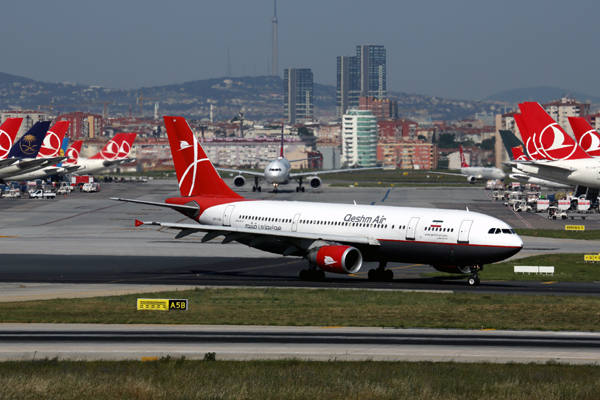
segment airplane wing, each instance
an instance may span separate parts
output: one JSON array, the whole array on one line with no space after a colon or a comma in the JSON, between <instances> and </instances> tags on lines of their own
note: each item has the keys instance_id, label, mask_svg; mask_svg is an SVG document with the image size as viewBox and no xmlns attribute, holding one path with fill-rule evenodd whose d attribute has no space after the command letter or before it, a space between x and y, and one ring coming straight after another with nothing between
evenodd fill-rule
<instances>
[{"instance_id":1,"label":"airplane wing","mask_svg":"<svg viewBox=\"0 0 600 400\"><path fill-rule=\"evenodd\" d=\"M297 173L290 173L289 176L291 179L295 179L310 176L315 176L323 174L331 173L352 172L359 172L369 170L383 170L383 167L370 167L366 168L350 168L346 169L326 170L322 170L309 172Z\"/></svg>"},{"instance_id":2,"label":"airplane wing","mask_svg":"<svg viewBox=\"0 0 600 400\"><path fill-rule=\"evenodd\" d=\"M439 174L443 175L456 176L467 177L470 175L459 173L442 172L436 171L421 171L418 173L425 173L433 175Z\"/></svg>"},{"instance_id":3,"label":"airplane wing","mask_svg":"<svg viewBox=\"0 0 600 400\"><path fill-rule=\"evenodd\" d=\"M18 158L6 158L8 159L4 159L0 160L0 167L3 167L10 166L16 163L22 159Z\"/></svg>"},{"instance_id":4,"label":"airplane wing","mask_svg":"<svg viewBox=\"0 0 600 400\"><path fill-rule=\"evenodd\" d=\"M235 169L231 169L215 167L216 170L219 171L228 172L232 172L240 174L244 174L256 177L263 178L264 178L264 173L260 172L241 170Z\"/></svg>"},{"instance_id":5,"label":"airplane wing","mask_svg":"<svg viewBox=\"0 0 600 400\"><path fill-rule=\"evenodd\" d=\"M309 160L315 159L319 159L322 157L308 157L310 158L296 159L292 160L288 160L288 162L295 162Z\"/></svg>"},{"instance_id":6,"label":"airplane wing","mask_svg":"<svg viewBox=\"0 0 600 400\"><path fill-rule=\"evenodd\" d=\"M126 158L126 159L106 160L104 160L102 164L104 168L105 167L109 167L116 166L129 163L135 161L135 158Z\"/></svg>"},{"instance_id":7,"label":"airplane wing","mask_svg":"<svg viewBox=\"0 0 600 400\"><path fill-rule=\"evenodd\" d=\"M545 168L553 170L560 171L572 172L578 169L574 167L570 167L563 165L551 164L546 162L533 160L526 163L521 163L520 161L517 165L517 168L524 171L529 166L534 166L540 168Z\"/></svg>"}]
</instances>

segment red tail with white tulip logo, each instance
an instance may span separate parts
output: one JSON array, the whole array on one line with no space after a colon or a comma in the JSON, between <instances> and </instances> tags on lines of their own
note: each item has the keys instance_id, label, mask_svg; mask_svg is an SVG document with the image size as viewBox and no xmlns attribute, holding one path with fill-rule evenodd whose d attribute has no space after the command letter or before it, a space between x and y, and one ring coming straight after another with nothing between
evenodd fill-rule
<instances>
[{"instance_id":1,"label":"red tail with white tulip logo","mask_svg":"<svg viewBox=\"0 0 600 400\"><path fill-rule=\"evenodd\" d=\"M17 134L22 122L23 118L8 118L0 127L0 159L5 159L9 153L11 148L13 145Z\"/></svg>"},{"instance_id":2,"label":"red tail with white tulip logo","mask_svg":"<svg viewBox=\"0 0 600 400\"><path fill-rule=\"evenodd\" d=\"M125 139L127 134L125 133L119 133L113 137L104 147L100 152L89 158L89 159L110 160L114 160L118 159L119 151L120 153L122 143Z\"/></svg>"},{"instance_id":3,"label":"red tail with white tulip logo","mask_svg":"<svg viewBox=\"0 0 600 400\"><path fill-rule=\"evenodd\" d=\"M466 161L462 146L459 146L460 152L461 169L462 168L468 168L469 166L469 165Z\"/></svg>"},{"instance_id":4,"label":"red tail with white tulip logo","mask_svg":"<svg viewBox=\"0 0 600 400\"><path fill-rule=\"evenodd\" d=\"M47 158L60 156L59 155L63 139L69 126L70 122L68 121L58 121L49 129L44 139L43 143L37 156L37 158Z\"/></svg>"},{"instance_id":5,"label":"red tail with white tulip logo","mask_svg":"<svg viewBox=\"0 0 600 400\"><path fill-rule=\"evenodd\" d=\"M65 162L65 164L72 165L76 165L80 154L83 141L78 140L78 141L73 142L71 146L67 149L66 155L68 158Z\"/></svg>"},{"instance_id":6,"label":"red tail with white tulip logo","mask_svg":"<svg viewBox=\"0 0 600 400\"><path fill-rule=\"evenodd\" d=\"M175 167L180 189L182 196L199 196L241 199L242 197L229 188L225 182L219 176L212 163L208 158L202 147L195 137L186 120L181 117L164 116L164 121L168 136Z\"/></svg>"},{"instance_id":7,"label":"red tail with white tulip logo","mask_svg":"<svg viewBox=\"0 0 600 400\"><path fill-rule=\"evenodd\" d=\"M539 103L533 102L526 102L519 105L522 115L531 137L531 141L533 146L540 155L547 160L567 160L591 158L558 124L557 122L553 120ZM531 147L527 146L528 152Z\"/></svg>"},{"instance_id":8,"label":"red tail with white tulip logo","mask_svg":"<svg viewBox=\"0 0 600 400\"><path fill-rule=\"evenodd\" d=\"M588 122L585 118L579 117L568 117L572 129L579 145L585 152L592 156L600 156L600 135Z\"/></svg>"}]
</instances>

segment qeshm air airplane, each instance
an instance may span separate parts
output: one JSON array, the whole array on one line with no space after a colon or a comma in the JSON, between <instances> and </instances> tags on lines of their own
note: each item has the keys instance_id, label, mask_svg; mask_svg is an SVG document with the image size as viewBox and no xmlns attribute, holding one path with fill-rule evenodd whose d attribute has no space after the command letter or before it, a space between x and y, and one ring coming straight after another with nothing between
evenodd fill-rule
<instances>
[{"instance_id":1,"label":"qeshm air airplane","mask_svg":"<svg viewBox=\"0 0 600 400\"><path fill-rule=\"evenodd\" d=\"M179 230L176 239L200 232L205 233L202 243L223 235L223 244L235 241L257 249L286 256L304 257L308 262L308 268L300 271L300 280L323 280L326 272L344 274L351 274L359 271L364 261L379 262L379 268L369 270L368 277L374 281L392 281L394 272L386 268L387 264L396 262L429 264L440 271L470 275L468 281L470 285L479 285L478 274L485 264L501 261L519 252L524 243L508 224L494 217L468 211L367 205L258 200L246 199L233 191L220 177L184 118L165 116L164 120L175 165L181 196L169 198L163 203L132 199L112 198L116 200L171 208L191 218L190 224L135 221L137 225L155 225Z\"/></svg>"}]
</instances>

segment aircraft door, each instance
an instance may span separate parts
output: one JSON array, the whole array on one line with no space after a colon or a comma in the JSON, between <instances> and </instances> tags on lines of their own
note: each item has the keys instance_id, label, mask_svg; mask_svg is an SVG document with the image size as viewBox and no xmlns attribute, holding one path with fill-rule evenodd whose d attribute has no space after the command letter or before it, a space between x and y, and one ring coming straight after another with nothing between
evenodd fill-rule
<instances>
[{"instance_id":1,"label":"aircraft door","mask_svg":"<svg viewBox=\"0 0 600 400\"><path fill-rule=\"evenodd\" d=\"M297 215L296 213L293 219L292 226L292 231L295 232L297 231L298 222L301 215L299 212Z\"/></svg>"},{"instance_id":2,"label":"aircraft door","mask_svg":"<svg viewBox=\"0 0 600 400\"><path fill-rule=\"evenodd\" d=\"M463 220L461 224L458 235L458 243L469 243L469 234L473 221L471 220Z\"/></svg>"},{"instance_id":3,"label":"aircraft door","mask_svg":"<svg viewBox=\"0 0 600 400\"><path fill-rule=\"evenodd\" d=\"M406 239L409 240L415 240L415 236L417 224L420 218L418 217L414 217L412 218L411 218L407 227L406 235Z\"/></svg>"},{"instance_id":4,"label":"aircraft door","mask_svg":"<svg viewBox=\"0 0 600 400\"><path fill-rule=\"evenodd\" d=\"M222 222L223 226L228 226L232 225L230 223L232 213L235 206L233 205L228 205L225 210L223 216L223 220Z\"/></svg>"}]
</instances>

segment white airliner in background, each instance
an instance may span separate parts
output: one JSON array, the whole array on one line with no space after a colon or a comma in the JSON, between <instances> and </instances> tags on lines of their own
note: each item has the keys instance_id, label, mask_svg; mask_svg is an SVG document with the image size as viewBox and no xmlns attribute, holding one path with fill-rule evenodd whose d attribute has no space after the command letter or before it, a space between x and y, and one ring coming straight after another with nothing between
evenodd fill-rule
<instances>
[{"instance_id":1,"label":"white airliner in background","mask_svg":"<svg viewBox=\"0 0 600 400\"><path fill-rule=\"evenodd\" d=\"M385 269L388 262L404 262L430 264L437 270L470 275L468 282L472 285L479 284L478 273L485 264L501 261L519 252L523 246L521 239L506 223L493 217L469 211L436 209L282 201L248 200L237 194L221 179L185 120L180 117L165 116L164 120L174 160L181 196L167 199L165 203L117 198L112 200L124 201L171 208L193 219L189 224L136 221L136 226L147 224L179 230L178 239L197 232L205 233L202 243L223 235L223 243L236 241L261 250L286 256L299 256L308 260L309 268L300 272L300 279L324 279L324 271L343 274L350 274L359 271L364 261L377 261L380 268L369 270L369 280L393 280L393 271Z\"/></svg>"},{"instance_id":2,"label":"white airliner in background","mask_svg":"<svg viewBox=\"0 0 600 400\"><path fill-rule=\"evenodd\" d=\"M532 161L517 161L514 167L525 173L541 178L573 185L578 185L595 188L600 188L600 162L585 152L547 113L539 103L531 102L526 102L519 105L521 112L521 124L519 128L528 153Z\"/></svg>"},{"instance_id":3,"label":"white airliner in background","mask_svg":"<svg viewBox=\"0 0 600 400\"><path fill-rule=\"evenodd\" d=\"M97 173L105 170L111 168L134 161L134 159L127 157L138 133L118 133L104 146L102 150L93 156L86 159L78 158L73 161L67 160L64 165L67 167L74 165L85 167L74 173L74 175L85 175Z\"/></svg>"},{"instance_id":4,"label":"white airliner in background","mask_svg":"<svg viewBox=\"0 0 600 400\"><path fill-rule=\"evenodd\" d=\"M383 169L382 167L362 168L354 168L330 170L323 170L311 172L297 173L291 173L291 162L302 161L308 159L288 160L284 157L283 144L283 125L282 128L280 155L276 160L261 158L256 158L263 161L269 161L263 172L258 172L245 170L221 168L217 167L218 171L239 173L233 180L235 187L244 187L246 180L242 174L245 174L254 177L253 191L261 191L260 181L264 180L274 188L276 194L280 185L287 185L290 181L294 180L298 182L298 186L296 188L296 192L304 192L305 188L302 185L304 177L308 179L310 187L316 189L321 186L322 181L318 176L319 174L349 172L357 172L366 170Z\"/></svg>"},{"instance_id":5,"label":"white airliner in background","mask_svg":"<svg viewBox=\"0 0 600 400\"><path fill-rule=\"evenodd\" d=\"M486 180L499 179L504 180L506 174L501 170L497 168L493 167L470 167L465 158L462 146L459 146L460 154L461 166L460 173L456 173L442 172L436 171L435 174L440 174L456 176L462 176L466 177L469 182L473 184L478 180Z\"/></svg>"},{"instance_id":6,"label":"white airliner in background","mask_svg":"<svg viewBox=\"0 0 600 400\"><path fill-rule=\"evenodd\" d=\"M530 184L547 187L554 188L568 189L572 189L574 185L569 185L564 183L560 183L539 178L528 175L513 167L513 173L508 176L513 180L523 181ZM531 161L524 153L521 147L511 148L513 155L514 160L506 164L511 166L516 161Z\"/></svg>"}]
</instances>

